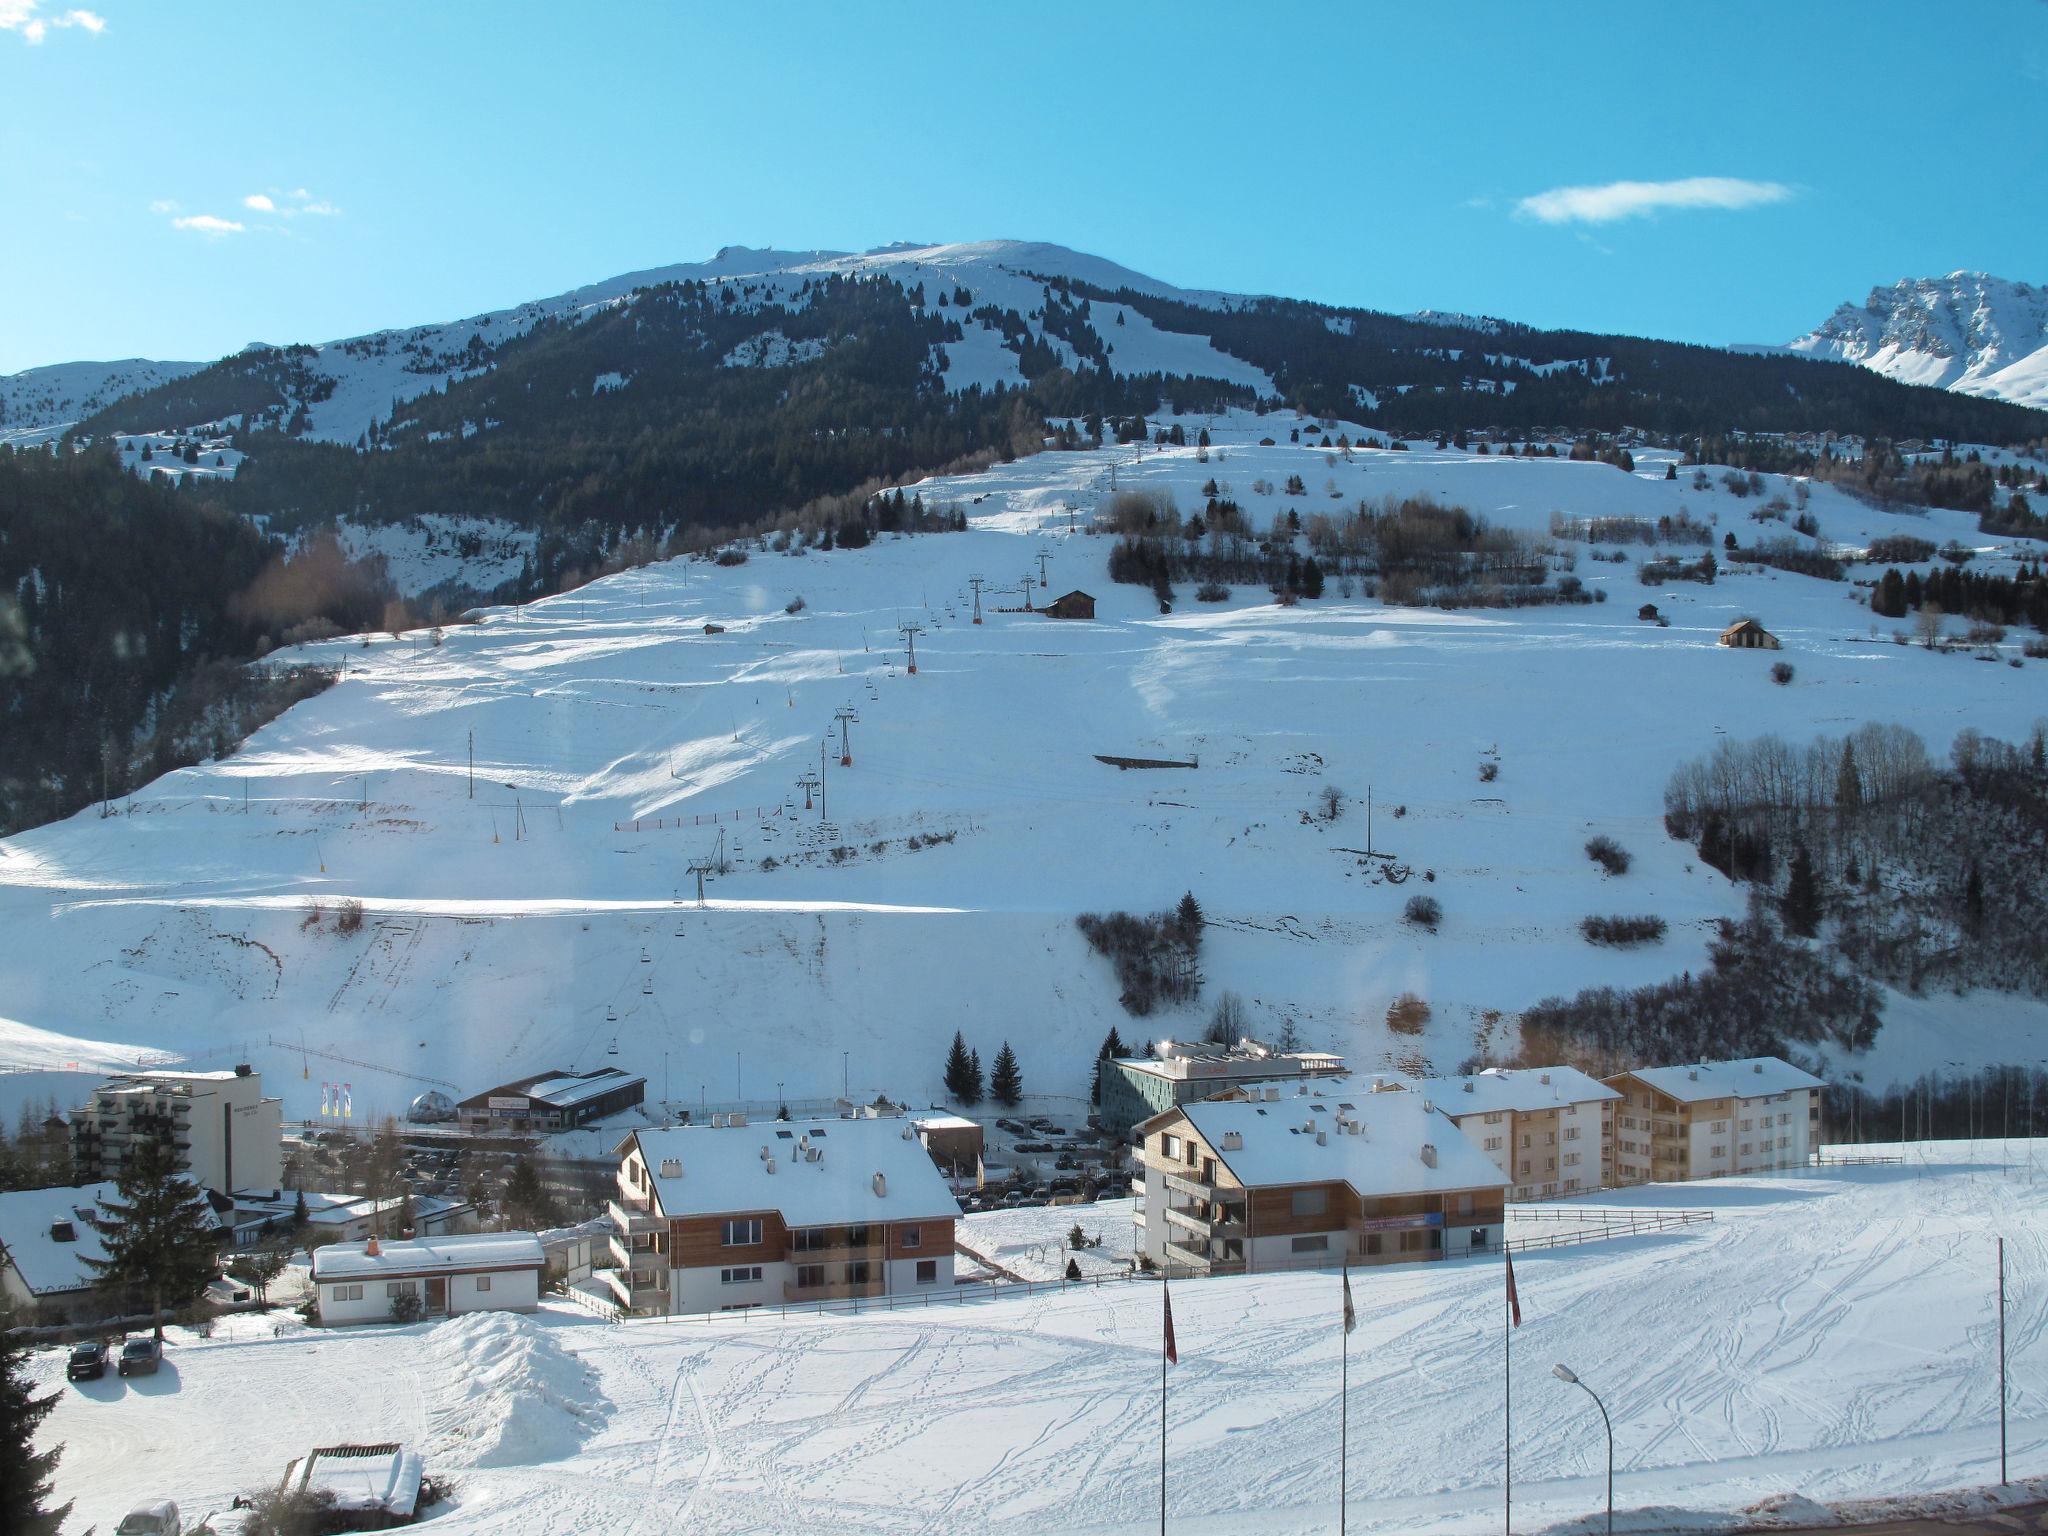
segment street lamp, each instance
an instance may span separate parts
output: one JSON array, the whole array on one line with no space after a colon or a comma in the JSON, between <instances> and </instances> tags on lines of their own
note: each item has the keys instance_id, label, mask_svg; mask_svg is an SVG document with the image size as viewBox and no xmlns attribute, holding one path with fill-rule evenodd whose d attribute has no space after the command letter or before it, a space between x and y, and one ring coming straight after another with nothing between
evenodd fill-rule
<instances>
[{"instance_id":1,"label":"street lamp","mask_svg":"<svg viewBox=\"0 0 2048 1536\"><path fill-rule=\"evenodd\" d=\"M1606 1528L1608 1536L1612 1536L1613 1526L1613 1438L1611 1422L1599 1397L1571 1370L1563 1364L1555 1364L1552 1373L1561 1381L1581 1387L1593 1400L1601 1415L1607 1438L1607 1473Z\"/></svg>"}]
</instances>

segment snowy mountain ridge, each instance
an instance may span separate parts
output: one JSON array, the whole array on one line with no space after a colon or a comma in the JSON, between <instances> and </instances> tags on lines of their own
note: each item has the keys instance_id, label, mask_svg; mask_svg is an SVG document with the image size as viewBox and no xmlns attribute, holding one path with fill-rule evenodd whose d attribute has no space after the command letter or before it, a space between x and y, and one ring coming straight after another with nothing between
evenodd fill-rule
<instances>
[{"instance_id":1,"label":"snowy mountain ridge","mask_svg":"<svg viewBox=\"0 0 2048 1536\"><path fill-rule=\"evenodd\" d=\"M1904 382L2001 399L2034 407L2048 406L2048 288L1968 270L1941 277L1909 279L1873 290L1861 306L1845 303L1817 329L1789 343L1789 349L1807 356L1859 364Z\"/></svg>"}]
</instances>

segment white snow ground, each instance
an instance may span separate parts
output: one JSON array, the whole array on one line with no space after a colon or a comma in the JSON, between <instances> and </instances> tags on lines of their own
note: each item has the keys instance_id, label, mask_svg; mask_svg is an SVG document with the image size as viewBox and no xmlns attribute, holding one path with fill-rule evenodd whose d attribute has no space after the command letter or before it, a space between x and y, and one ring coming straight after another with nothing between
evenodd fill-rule
<instances>
[{"instance_id":1,"label":"white snow ground","mask_svg":"<svg viewBox=\"0 0 2048 1536\"><path fill-rule=\"evenodd\" d=\"M82 1523L110 1521L142 1496L163 1495L198 1513L272 1477L310 1445L387 1436L426 1446L429 1471L459 1463L492 1412L511 1422L517 1397L477 1386L462 1436L447 1435L449 1335L508 1339L575 1408L496 1442L524 1454L461 1468L456 1503L431 1521L444 1534L910 1532L971 1529L1007 1536L1140 1530L1157 1510L1160 1290L1143 1280L898 1312L611 1324L563 1306L516 1324L492 1320L270 1335L259 1318L238 1318L208 1342L176 1330L160 1377L64 1385L59 1350L34 1357L35 1380L61 1398L43 1437L66 1446L55 1480ZM1590 1404L1549 1372L1563 1360L1604 1395L1615 1424L1618 1508L1659 1507L1656 1529L1781 1499L1932 1495L1997 1482L1995 1236L2006 1237L2011 1469L2017 1479L2048 1475L2048 1144L1955 1142L1912 1148L1904 1164L1617 1192L1608 1203L1712 1208L1714 1222L1678 1233L1525 1254L1516 1264L1525 1322L1513 1335L1515 1528L1532 1533L1601 1507L1605 1443ZM1170 1373L1170 1511L1176 1532L1319 1535L1334 1527L1338 1468L1339 1290L1333 1273L1183 1282L1172 1293L1180 1362ZM1357 1330L1350 1339L1350 1524L1360 1532L1481 1533L1501 1520L1503 1303L1499 1264L1483 1261L1356 1273Z\"/></svg>"},{"instance_id":2,"label":"white snow ground","mask_svg":"<svg viewBox=\"0 0 2048 1536\"><path fill-rule=\"evenodd\" d=\"M931 1101L956 1028L988 1058L1010 1038L1032 1093L1077 1093L1111 1023L1129 1040L1200 1031L1219 990L1238 991L1260 1033L1291 1019L1306 1042L1343 1051L1358 1067L1449 1070L1541 996L1664 978L1702 963L1710 920L1740 913L1742 896L1661 830L1661 792L1672 767L1728 736L1841 734L1870 719L1912 724L1940 755L1961 726L2016 740L2043 714L2043 673L1893 643L1852 586L1770 571L1646 589L1630 563L1579 562L1604 605L1445 613L1340 596L1283 609L1258 590L1160 616L1146 591L1105 581L1109 542L1067 529L1117 483L1170 489L1188 511L1214 475L1259 518L1426 489L1511 526L1546 530L1550 515L1689 513L1747 533L1756 502L1662 478L1666 459L1646 450L1634 475L1602 465L1416 449L1342 457L1286 440L1292 416L1216 418L1210 463L1192 449L1047 454L919 489L971 513L973 530L729 567L670 561L429 636L338 640L305 650L346 668L342 684L284 715L229 759L168 775L103 819L94 811L0 842L0 991L10 1016L49 1035L31 1061L167 1052L206 1066L253 1060L296 1118L317 1114L322 1081L352 1081L358 1118L399 1110L425 1086L480 1087L546 1068L611 1064L645 1072L676 1104L837 1094ZM1082 910L1159 910L1193 888L1211 915L1199 1003L1134 1020L1072 922ZM1903 1007L1867 1059L1828 1061L1880 1085L1934 1066L2048 1058L2048 1007L1983 996ZM1856 545L1887 531L1964 541L1994 570L2013 557L1960 514L1881 513L1818 485L1810 503L1826 540ZM1100 603L1093 624L997 612L968 624L967 577L989 577L988 607L1016 605L1042 550L1050 580L1035 601L1081 586ZM1663 944L1620 952L1580 941L1581 916L1655 911L1672 924ZM1744 612L1784 637L1782 653L1730 652L1713 637ZM1361 866L1366 791L1375 796L1374 842L1414 868L1404 886ZM1413 989L1435 1010L1419 1037L1387 1031L1388 1001ZM1610 880L1581 851L1595 831L1622 841L1636 867ZM688 863L714 854L721 834L734 865L697 908ZM1118 772L1093 753L1200 759L1194 771ZM1402 904L1424 888L1445 905L1437 934L1403 924ZM797 785L830 733L824 822ZM1326 783L1352 797L1337 824L1305 818ZM371 918L353 938L336 931L334 903L354 896ZM855 706L852 768L839 767L834 711ZM0 1114L48 1085L0 1077ZM897 623L925 623L909 678ZM1660 604L1668 629L1636 621L1643 600ZM1297 472L1309 494L1260 493ZM1499 779L1479 781L1481 754L1498 751Z\"/></svg>"}]
</instances>

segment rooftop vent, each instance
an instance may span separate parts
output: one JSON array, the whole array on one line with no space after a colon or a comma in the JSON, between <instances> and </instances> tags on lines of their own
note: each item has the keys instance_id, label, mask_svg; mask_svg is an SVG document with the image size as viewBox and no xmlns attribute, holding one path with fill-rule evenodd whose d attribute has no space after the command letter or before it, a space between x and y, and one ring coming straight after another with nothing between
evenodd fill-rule
<instances>
[{"instance_id":1,"label":"rooftop vent","mask_svg":"<svg viewBox=\"0 0 2048 1536\"><path fill-rule=\"evenodd\" d=\"M1688 1079L1696 1081L1699 1075L1697 1068L1688 1068Z\"/></svg>"},{"instance_id":2,"label":"rooftop vent","mask_svg":"<svg viewBox=\"0 0 2048 1536\"><path fill-rule=\"evenodd\" d=\"M763 1144L759 1150L759 1158L765 1162L771 1159L771 1149L767 1144Z\"/></svg>"},{"instance_id":3,"label":"rooftop vent","mask_svg":"<svg viewBox=\"0 0 2048 1536\"><path fill-rule=\"evenodd\" d=\"M1468 1079L1462 1084L1462 1091L1469 1094L1475 1092L1475 1083Z\"/></svg>"},{"instance_id":4,"label":"rooftop vent","mask_svg":"<svg viewBox=\"0 0 2048 1536\"><path fill-rule=\"evenodd\" d=\"M76 1234L73 1222L58 1220L52 1223L50 1231L51 1241L61 1243L67 1243L76 1241Z\"/></svg>"},{"instance_id":5,"label":"rooftop vent","mask_svg":"<svg viewBox=\"0 0 2048 1536\"><path fill-rule=\"evenodd\" d=\"M1547 1070L1539 1075L1539 1082L1543 1085L1549 1085L1551 1081L1551 1075Z\"/></svg>"},{"instance_id":6,"label":"rooftop vent","mask_svg":"<svg viewBox=\"0 0 2048 1536\"><path fill-rule=\"evenodd\" d=\"M903 1130L901 1134L903 1139L907 1141L915 1139L915 1130L911 1123L906 1121Z\"/></svg>"},{"instance_id":7,"label":"rooftop vent","mask_svg":"<svg viewBox=\"0 0 2048 1536\"><path fill-rule=\"evenodd\" d=\"M772 1176L777 1170L777 1160L771 1155L765 1159L765 1172Z\"/></svg>"},{"instance_id":8,"label":"rooftop vent","mask_svg":"<svg viewBox=\"0 0 2048 1536\"><path fill-rule=\"evenodd\" d=\"M1763 1064L1760 1060L1753 1064L1753 1072L1760 1075L1763 1069Z\"/></svg>"},{"instance_id":9,"label":"rooftop vent","mask_svg":"<svg viewBox=\"0 0 2048 1536\"><path fill-rule=\"evenodd\" d=\"M727 1116L722 1112L714 1112L711 1118L711 1124L713 1128L724 1128L727 1124Z\"/></svg>"},{"instance_id":10,"label":"rooftop vent","mask_svg":"<svg viewBox=\"0 0 2048 1536\"><path fill-rule=\"evenodd\" d=\"M679 1178L682 1174L682 1166L680 1160L676 1158L664 1158L660 1164L660 1176L664 1178Z\"/></svg>"},{"instance_id":11,"label":"rooftop vent","mask_svg":"<svg viewBox=\"0 0 2048 1536\"><path fill-rule=\"evenodd\" d=\"M1433 1103L1429 1098L1425 1097L1422 1103L1422 1107L1425 1114L1433 1113L1434 1107Z\"/></svg>"},{"instance_id":12,"label":"rooftop vent","mask_svg":"<svg viewBox=\"0 0 2048 1536\"><path fill-rule=\"evenodd\" d=\"M1234 1151L1242 1149L1243 1142L1241 1133L1236 1131L1226 1131L1221 1138L1221 1151Z\"/></svg>"},{"instance_id":13,"label":"rooftop vent","mask_svg":"<svg viewBox=\"0 0 2048 1536\"><path fill-rule=\"evenodd\" d=\"M1327 1133L1320 1131L1316 1131L1316 1141L1319 1146L1326 1146L1328 1142L1328 1138Z\"/></svg>"},{"instance_id":14,"label":"rooftop vent","mask_svg":"<svg viewBox=\"0 0 2048 1536\"><path fill-rule=\"evenodd\" d=\"M1263 1089L1263 1098L1267 1101L1275 1101L1279 1096L1279 1092L1277 1086L1265 1086Z\"/></svg>"},{"instance_id":15,"label":"rooftop vent","mask_svg":"<svg viewBox=\"0 0 2048 1536\"><path fill-rule=\"evenodd\" d=\"M728 1126L741 1127L747 1125L747 1116L742 1112L733 1112L728 1115Z\"/></svg>"},{"instance_id":16,"label":"rooftop vent","mask_svg":"<svg viewBox=\"0 0 2048 1536\"><path fill-rule=\"evenodd\" d=\"M815 1146L807 1148L804 1155L808 1162L816 1163L822 1160L822 1149Z\"/></svg>"},{"instance_id":17,"label":"rooftop vent","mask_svg":"<svg viewBox=\"0 0 2048 1536\"><path fill-rule=\"evenodd\" d=\"M247 1077L252 1075L253 1069L249 1063L237 1063L234 1068L234 1072L237 1077Z\"/></svg>"},{"instance_id":18,"label":"rooftop vent","mask_svg":"<svg viewBox=\"0 0 2048 1536\"><path fill-rule=\"evenodd\" d=\"M872 1185L875 1194L879 1197L886 1197L887 1189L885 1174L878 1171L873 1174Z\"/></svg>"},{"instance_id":19,"label":"rooftop vent","mask_svg":"<svg viewBox=\"0 0 2048 1536\"><path fill-rule=\"evenodd\" d=\"M1425 1167L1436 1168L1438 1164L1437 1150L1434 1144L1424 1143L1421 1149L1421 1159Z\"/></svg>"}]
</instances>

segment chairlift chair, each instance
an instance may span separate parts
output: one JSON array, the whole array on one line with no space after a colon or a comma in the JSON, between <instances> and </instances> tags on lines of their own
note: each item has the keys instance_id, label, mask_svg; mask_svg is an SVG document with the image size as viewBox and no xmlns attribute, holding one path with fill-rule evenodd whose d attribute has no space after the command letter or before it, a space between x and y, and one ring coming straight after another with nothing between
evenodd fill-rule
<instances>
[{"instance_id":1,"label":"chairlift chair","mask_svg":"<svg viewBox=\"0 0 2048 1536\"><path fill-rule=\"evenodd\" d=\"M616 1023L618 1017L615 1008L608 1004L606 1014L606 1022Z\"/></svg>"}]
</instances>

